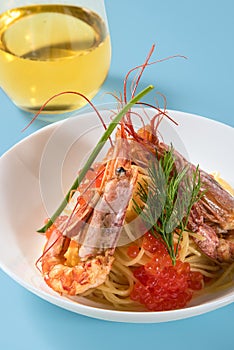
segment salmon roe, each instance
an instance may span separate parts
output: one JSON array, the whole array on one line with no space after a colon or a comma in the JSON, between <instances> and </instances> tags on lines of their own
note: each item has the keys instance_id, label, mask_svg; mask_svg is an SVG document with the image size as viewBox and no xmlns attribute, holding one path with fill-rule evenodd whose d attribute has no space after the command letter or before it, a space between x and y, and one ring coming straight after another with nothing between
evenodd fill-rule
<instances>
[{"instance_id":1,"label":"salmon roe","mask_svg":"<svg viewBox=\"0 0 234 350\"><path fill-rule=\"evenodd\" d=\"M197 272L191 272L189 263L184 263L179 260L177 260L174 266L164 244L160 240L153 237L150 233L146 233L143 239L143 248L153 254L153 258L145 265L137 268L134 271L134 277L138 280L135 284L130 296L131 299L144 305L148 310L155 311L163 311L183 308L191 299L195 290L201 290L203 283L203 277L201 273Z\"/></svg>"},{"instance_id":2,"label":"salmon roe","mask_svg":"<svg viewBox=\"0 0 234 350\"><path fill-rule=\"evenodd\" d=\"M139 247L136 245L132 245L128 247L127 253L130 258L136 258L139 252Z\"/></svg>"}]
</instances>

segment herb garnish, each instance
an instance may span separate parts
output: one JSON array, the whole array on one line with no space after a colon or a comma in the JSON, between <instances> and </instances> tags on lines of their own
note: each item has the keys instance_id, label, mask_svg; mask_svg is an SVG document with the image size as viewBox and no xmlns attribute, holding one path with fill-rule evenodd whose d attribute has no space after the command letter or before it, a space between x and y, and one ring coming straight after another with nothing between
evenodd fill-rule
<instances>
[{"instance_id":1,"label":"herb garnish","mask_svg":"<svg viewBox=\"0 0 234 350\"><path fill-rule=\"evenodd\" d=\"M138 195L143 205L133 199L134 205L134 209L138 215L142 218L148 230L154 237L162 239L167 249L172 261L175 266L180 241L187 225L192 206L202 197L200 174L198 165L194 171L189 164L180 171L176 169L175 158L172 145L158 161L157 154L153 160L151 160L148 169L149 183L145 179L143 183L138 183ZM174 235L176 231L178 238L177 243L174 242Z\"/></svg>"}]
</instances>

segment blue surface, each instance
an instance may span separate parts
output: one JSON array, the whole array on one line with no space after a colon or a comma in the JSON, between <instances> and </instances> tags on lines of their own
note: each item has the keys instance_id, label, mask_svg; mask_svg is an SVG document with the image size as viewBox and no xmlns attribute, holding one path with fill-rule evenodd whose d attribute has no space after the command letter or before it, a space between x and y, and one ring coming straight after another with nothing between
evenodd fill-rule
<instances>
[{"instance_id":1,"label":"blue surface","mask_svg":"<svg viewBox=\"0 0 234 350\"><path fill-rule=\"evenodd\" d=\"M165 94L167 98L168 108L199 114L222 122L234 127L233 95L234 67L233 63L234 49L234 2L230 0L217 1L207 0L190 1L186 0L143 0L121 0L115 1L107 0L106 4L113 49L112 63L109 75L99 94L93 99L97 104L102 102L101 96L104 91L121 90L124 76L129 69L143 62L152 44L156 43L155 59L178 54L188 56L187 60L177 58L148 68L142 78L140 86L143 87L149 84L154 84L157 90ZM54 306L42 300L21 287L0 270L0 308L1 312L0 325L0 349L24 350L31 349L37 350L62 349L140 349L144 348L181 349L233 349L233 322L234 308L233 304L207 314L189 319L161 324L125 324L105 322L77 315ZM44 126L44 122L36 121L25 133L20 132L28 122L28 117L11 103L4 93L0 91L0 112L1 116L0 137L0 154L2 154L18 141L34 131Z\"/></svg>"}]
</instances>

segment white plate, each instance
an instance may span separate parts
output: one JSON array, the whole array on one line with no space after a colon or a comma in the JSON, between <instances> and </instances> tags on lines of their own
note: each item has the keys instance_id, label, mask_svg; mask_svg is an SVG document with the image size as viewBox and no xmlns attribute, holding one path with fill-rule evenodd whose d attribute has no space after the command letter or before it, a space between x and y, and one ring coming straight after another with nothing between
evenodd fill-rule
<instances>
[{"instance_id":1,"label":"white plate","mask_svg":"<svg viewBox=\"0 0 234 350\"><path fill-rule=\"evenodd\" d=\"M82 298L77 303L55 293L47 287L35 265L36 261L41 254L45 238L35 231L42 225L44 219L52 214L75 178L78 170L90 151L96 143L103 131L99 121L93 111L89 113L47 126L17 144L0 158L0 210L1 214L0 227L0 266L7 274L27 289L44 299L63 308L85 315L106 320L126 322L161 322L185 318L204 313L226 305L234 301L234 288L217 293L204 296L192 301L188 307L179 310L162 312L125 312L101 308ZM174 125L165 119L161 126L161 132L166 142L171 142L191 161L207 171L219 171L223 177L233 185L234 164L231 160L234 147L234 129L228 126L205 118L190 114L176 111L169 111L170 115L178 122L179 126ZM102 114L105 120L109 120L109 113L105 110Z\"/></svg>"}]
</instances>

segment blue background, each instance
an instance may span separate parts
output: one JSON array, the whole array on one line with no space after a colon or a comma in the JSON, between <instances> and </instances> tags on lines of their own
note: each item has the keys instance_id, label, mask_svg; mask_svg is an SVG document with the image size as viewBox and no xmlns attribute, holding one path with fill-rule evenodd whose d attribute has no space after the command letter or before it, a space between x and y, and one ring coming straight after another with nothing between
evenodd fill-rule
<instances>
[{"instance_id":1,"label":"blue background","mask_svg":"<svg viewBox=\"0 0 234 350\"><path fill-rule=\"evenodd\" d=\"M145 71L140 86L144 87L153 83L157 90L165 94L167 98L168 108L195 113L234 126L233 95L234 67L233 63L234 49L234 1L230 0L217 1L207 0L163 0L159 1L147 0L106 0L106 7L112 41L112 63L108 78L94 101L100 104L102 92L107 91L122 90L123 78L129 69L143 62L152 44L156 43L155 59L177 54L186 55L188 59L175 59L152 66ZM113 323L92 319L69 312L52 305L25 290L0 270L0 349L41 349L124 349L160 348L166 349L215 349L226 348L233 349L233 322L234 308L233 304L207 314L180 321L158 324L129 324ZM28 116L13 105L4 93L0 90L0 112L1 116L0 137L0 154L2 154L18 141L34 131L44 126L44 122L36 121L24 134L20 131L29 121Z\"/></svg>"}]
</instances>

